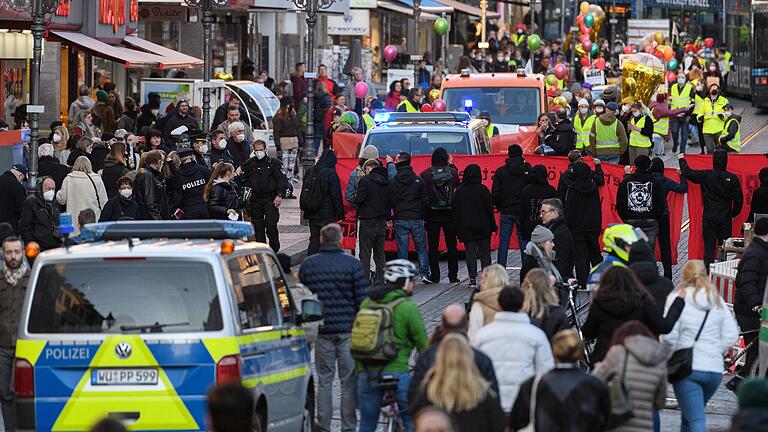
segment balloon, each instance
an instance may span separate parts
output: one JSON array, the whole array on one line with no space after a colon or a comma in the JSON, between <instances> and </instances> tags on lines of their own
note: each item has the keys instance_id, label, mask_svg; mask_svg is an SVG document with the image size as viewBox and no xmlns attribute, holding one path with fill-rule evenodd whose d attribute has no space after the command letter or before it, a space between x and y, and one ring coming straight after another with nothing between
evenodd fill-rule
<instances>
[{"instance_id":1,"label":"balloon","mask_svg":"<svg viewBox=\"0 0 768 432\"><path fill-rule=\"evenodd\" d=\"M599 46L596 44L592 44L591 50L590 51L592 56L595 57L599 54L600 50Z\"/></svg>"},{"instance_id":2,"label":"balloon","mask_svg":"<svg viewBox=\"0 0 768 432\"><path fill-rule=\"evenodd\" d=\"M661 60L663 60L664 56L662 51L657 50L653 52L654 56L655 56Z\"/></svg>"},{"instance_id":3,"label":"balloon","mask_svg":"<svg viewBox=\"0 0 768 432\"><path fill-rule=\"evenodd\" d=\"M433 89L428 92L428 99L431 104L433 102L440 97L440 91L437 89Z\"/></svg>"},{"instance_id":4,"label":"balloon","mask_svg":"<svg viewBox=\"0 0 768 432\"><path fill-rule=\"evenodd\" d=\"M554 65L554 74L557 79L564 79L566 78L568 73L568 69L566 65L561 63Z\"/></svg>"},{"instance_id":5,"label":"balloon","mask_svg":"<svg viewBox=\"0 0 768 432\"><path fill-rule=\"evenodd\" d=\"M590 39L589 41L588 35L582 42L582 46L585 51L587 51L591 52L593 45L592 41Z\"/></svg>"},{"instance_id":6,"label":"balloon","mask_svg":"<svg viewBox=\"0 0 768 432\"><path fill-rule=\"evenodd\" d=\"M556 92L558 91L558 87L556 86L552 86L547 89L547 95L551 97L555 97Z\"/></svg>"},{"instance_id":7,"label":"balloon","mask_svg":"<svg viewBox=\"0 0 768 432\"><path fill-rule=\"evenodd\" d=\"M442 36L448 33L449 29L449 24L447 19L441 17L436 20L435 21L434 25L435 31L437 35Z\"/></svg>"},{"instance_id":8,"label":"balloon","mask_svg":"<svg viewBox=\"0 0 768 432\"><path fill-rule=\"evenodd\" d=\"M567 104L567 100L562 96L556 96L553 101L555 105L566 106Z\"/></svg>"},{"instance_id":9,"label":"balloon","mask_svg":"<svg viewBox=\"0 0 768 432\"><path fill-rule=\"evenodd\" d=\"M587 53L584 49L581 43L578 43L577 42L575 51L579 57L587 57Z\"/></svg>"},{"instance_id":10,"label":"balloon","mask_svg":"<svg viewBox=\"0 0 768 432\"><path fill-rule=\"evenodd\" d=\"M541 44L541 40L539 36L535 34L531 34L533 35L528 36L527 41L528 48L533 51L537 50L540 46Z\"/></svg>"},{"instance_id":11,"label":"balloon","mask_svg":"<svg viewBox=\"0 0 768 432\"><path fill-rule=\"evenodd\" d=\"M580 61L583 67L588 67L590 66L590 62L588 58L586 57L582 57Z\"/></svg>"},{"instance_id":12,"label":"balloon","mask_svg":"<svg viewBox=\"0 0 768 432\"><path fill-rule=\"evenodd\" d=\"M589 32L590 33L588 26L587 28L583 23L581 24L580 25L580 32L582 36L589 36Z\"/></svg>"},{"instance_id":13,"label":"balloon","mask_svg":"<svg viewBox=\"0 0 768 432\"><path fill-rule=\"evenodd\" d=\"M386 45L383 51L384 59L389 63L390 63L397 57L398 53L397 47L393 45Z\"/></svg>"},{"instance_id":14,"label":"balloon","mask_svg":"<svg viewBox=\"0 0 768 432\"><path fill-rule=\"evenodd\" d=\"M670 70L666 72L666 81L669 82L674 82L676 79L676 74L674 71Z\"/></svg>"},{"instance_id":15,"label":"balloon","mask_svg":"<svg viewBox=\"0 0 768 432\"><path fill-rule=\"evenodd\" d=\"M594 23L589 29L589 34L592 40L597 41L600 30L606 18L605 12L603 10L600 6L595 4L591 4L589 9L589 13L593 15L594 19Z\"/></svg>"},{"instance_id":16,"label":"balloon","mask_svg":"<svg viewBox=\"0 0 768 432\"><path fill-rule=\"evenodd\" d=\"M653 35L653 40L658 44L662 44L664 40L664 36L662 32L660 31L656 31Z\"/></svg>"},{"instance_id":17,"label":"balloon","mask_svg":"<svg viewBox=\"0 0 768 432\"><path fill-rule=\"evenodd\" d=\"M623 54L633 54L635 53L634 46L635 45L629 44L624 48Z\"/></svg>"},{"instance_id":18,"label":"balloon","mask_svg":"<svg viewBox=\"0 0 768 432\"><path fill-rule=\"evenodd\" d=\"M676 71L678 67L678 61L674 58L673 58L668 61L666 66L668 71Z\"/></svg>"},{"instance_id":19,"label":"balloon","mask_svg":"<svg viewBox=\"0 0 768 432\"><path fill-rule=\"evenodd\" d=\"M576 18L576 22L581 26L585 25L584 24L584 16L583 14L579 14Z\"/></svg>"},{"instance_id":20,"label":"balloon","mask_svg":"<svg viewBox=\"0 0 768 432\"><path fill-rule=\"evenodd\" d=\"M668 61L674 57L674 50L669 46L663 46L665 47L661 50L664 54L664 60L668 62Z\"/></svg>"},{"instance_id":21,"label":"balloon","mask_svg":"<svg viewBox=\"0 0 768 432\"><path fill-rule=\"evenodd\" d=\"M595 21L594 15L593 15L590 13L584 15L584 25L587 27L592 27Z\"/></svg>"},{"instance_id":22,"label":"balloon","mask_svg":"<svg viewBox=\"0 0 768 432\"><path fill-rule=\"evenodd\" d=\"M558 80L556 76L552 74L548 74L546 77L546 84L549 86L554 86L558 84Z\"/></svg>"},{"instance_id":23,"label":"balloon","mask_svg":"<svg viewBox=\"0 0 768 432\"><path fill-rule=\"evenodd\" d=\"M446 110L446 104L444 100L440 99L436 99L432 104L433 111L437 112L441 112Z\"/></svg>"},{"instance_id":24,"label":"balloon","mask_svg":"<svg viewBox=\"0 0 768 432\"><path fill-rule=\"evenodd\" d=\"M600 70L604 70L605 68L606 62L605 58L601 57L602 58L598 58L595 62L595 67Z\"/></svg>"},{"instance_id":25,"label":"balloon","mask_svg":"<svg viewBox=\"0 0 768 432\"><path fill-rule=\"evenodd\" d=\"M590 8L590 4L586 1L582 1L580 4L580 9L581 14L585 14L589 13Z\"/></svg>"},{"instance_id":26,"label":"balloon","mask_svg":"<svg viewBox=\"0 0 768 432\"><path fill-rule=\"evenodd\" d=\"M705 47L709 48L713 48L715 42L714 38L708 37L710 38L705 38L704 41Z\"/></svg>"},{"instance_id":27,"label":"balloon","mask_svg":"<svg viewBox=\"0 0 768 432\"><path fill-rule=\"evenodd\" d=\"M355 84L355 95L359 98L364 100L368 93L368 85L363 81L362 81Z\"/></svg>"},{"instance_id":28,"label":"balloon","mask_svg":"<svg viewBox=\"0 0 768 432\"><path fill-rule=\"evenodd\" d=\"M432 105L426 103L422 105L421 110L423 112L432 112L433 110L433 109Z\"/></svg>"},{"instance_id":29,"label":"balloon","mask_svg":"<svg viewBox=\"0 0 768 432\"><path fill-rule=\"evenodd\" d=\"M628 78L622 78L622 87L621 92L627 94L631 95L635 93L637 89L637 83L635 79L631 77L626 77Z\"/></svg>"}]
</instances>

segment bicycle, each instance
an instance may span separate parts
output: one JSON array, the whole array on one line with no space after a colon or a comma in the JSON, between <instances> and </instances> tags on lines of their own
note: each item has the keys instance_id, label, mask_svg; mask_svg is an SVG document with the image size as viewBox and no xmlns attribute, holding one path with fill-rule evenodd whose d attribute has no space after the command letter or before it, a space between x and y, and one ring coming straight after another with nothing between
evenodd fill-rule
<instances>
[{"instance_id":1,"label":"bicycle","mask_svg":"<svg viewBox=\"0 0 768 432\"><path fill-rule=\"evenodd\" d=\"M759 337L755 337L739 352L733 356L727 356L725 359L726 376L731 375L736 376L739 365L743 368L746 367L745 361L740 360L746 356L747 352L754 344L759 343ZM750 368L751 370L743 371L742 375L744 378L760 376L759 369L760 359L758 354ZM751 330L740 333L740 336L746 339L746 336L755 333L759 333L759 329ZM735 390L735 386L730 386L726 385L730 390Z\"/></svg>"},{"instance_id":2,"label":"bicycle","mask_svg":"<svg viewBox=\"0 0 768 432\"><path fill-rule=\"evenodd\" d=\"M592 366L591 358L593 343L584 339L582 331L582 327L583 323L581 317L588 308L591 301L588 299L582 302L581 301L577 307L576 298L579 292L581 292L580 287L576 281L565 283L559 283L555 286L561 291L566 290L566 315L570 320L572 328L576 331L583 344L583 354L579 364L584 370L590 370Z\"/></svg>"},{"instance_id":3,"label":"bicycle","mask_svg":"<svg viewBox=\"0 0 768 432\"><path fill-rule=\"evenodd\" d=\"M405 432L406 430L401 418L396 398L396 394L399 378L391 375L382 375L377 381L383 393L381 404L381 414L386 420L385 432Z\"/></svg>"}]
</instances>

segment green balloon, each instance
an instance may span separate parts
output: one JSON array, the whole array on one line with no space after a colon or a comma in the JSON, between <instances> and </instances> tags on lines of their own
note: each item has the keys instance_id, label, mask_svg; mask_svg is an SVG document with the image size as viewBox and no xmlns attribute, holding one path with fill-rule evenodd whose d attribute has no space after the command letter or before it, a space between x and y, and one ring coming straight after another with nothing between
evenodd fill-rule
<instances>
[{"instance_id":1,"label":"green balloon","mask_svg":"<svg viewBox=\"0 0 768 432\"><path fill-rule=\"evenodd\" d=\"M534 34L527 37L527 45L530 50L537 50L541 45L541 40L539 36Z\"/></svg>"},{"instance_id":2,"label":"green balloon","mask_svg":"<svg viewBox=\"0 0 768 432\"><path fill-rule=\"evenodd\" d=\"M449 29L449 24L447 19L441 17L436 20L435 21L434 25L435 31L437 35L442 36L448 33Z\"/></svg>"},{"instance_id":3,"label":"green balloon","mask_svg":"<svg viewBox=\"0 0 768 432\"><path fill-rule=\"evenodd\" d=\"M591 48L590 51L592 57L596 57L598 55L600 51L599 47L597 43L593 43Z\"/></svg>"},{"instance_id":4,"label":"green balloon","mask_svg":"<svg viewBox=\"0 0 768 432\"><path fill-rule=\"evenodd\" d=\"M590 26L591 28L594 23L594 15L591 13L587 13L589 14L584 15L583 19L584 23L585 26L589 28Z\"/></svg>"},{"instance_id":5,"label":"green balloon","mask_svg":"<svg viewBox=\"0 0 768 432\"><path fill-rule=\"evenodd\" d=\"M667 69L670 71L676 71L678 67L678 62L675 58L671 58L668 62L667 65Z\"/></svg>"}]
</instances>

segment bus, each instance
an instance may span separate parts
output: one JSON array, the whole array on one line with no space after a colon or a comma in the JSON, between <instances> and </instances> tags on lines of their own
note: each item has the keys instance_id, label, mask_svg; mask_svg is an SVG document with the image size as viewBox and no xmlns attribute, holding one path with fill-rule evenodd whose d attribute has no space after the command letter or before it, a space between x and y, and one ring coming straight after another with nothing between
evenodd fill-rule
<instances>
[{"instance_id":1,"label":"bus","mask_svg":"<svg viewBox=\"0 0 768 432\"><path fill-rule=\"evenodd\" d=\"M752 0L752 60L751 85L752 105L759 108L768 108L768 44L765 42L768 41L768 1L764 0Z\"/></svg>"}]
</instances>

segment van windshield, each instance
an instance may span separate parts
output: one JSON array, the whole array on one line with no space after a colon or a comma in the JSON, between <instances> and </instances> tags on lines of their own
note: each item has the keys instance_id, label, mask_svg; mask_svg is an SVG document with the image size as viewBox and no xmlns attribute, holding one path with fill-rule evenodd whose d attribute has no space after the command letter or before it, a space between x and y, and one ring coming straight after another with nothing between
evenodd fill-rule
<instances>
[{"instance_id":1,"label":"van windshield","mask_svg":"<svg viewBox=\"0 0 768 432\"><path fill-rule=\"evenodd\" d=\"M106 334L169 333L216 331L223 328L217 288L211 265L200 262L143 258L112 259L108 258L46 264L41 268L35 286L28 322L28 333L102 333Z\"/></svg>"},{"instance_id":2,"label":"van windshield","mask_svg":"<svg viewBox=\"0 0 768 432\"><path fill-rule=\"evenodd\" d=\"M434 150L439 147L445 148L449 154L471 154L468 132L422 131L413 130L409 131L398 131L389 129L385 132L369 134L366 144L375 146L381 155L387 155L394 156L401 152L408 152L412 155L431 155Z\"/></svg>"},{"instance_id":3,"label":"van windshield","mask_svg":"<svg viewBox=\"0 0 768 432\"><path fill-rule=\"evenodd\" d=\"M467 103L472 106L471 116L476 117L482 112L488 112L493 123L515 125L532 125L536 123L536 118L542 111L539 104L540 96L538 88L524 87L468 87L466 88L448 88L443 91L443 98L446 103L448 111L464 111Z\"/></svg>"}]
</instances>

